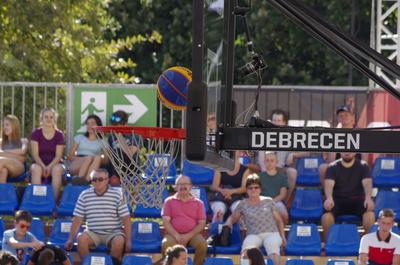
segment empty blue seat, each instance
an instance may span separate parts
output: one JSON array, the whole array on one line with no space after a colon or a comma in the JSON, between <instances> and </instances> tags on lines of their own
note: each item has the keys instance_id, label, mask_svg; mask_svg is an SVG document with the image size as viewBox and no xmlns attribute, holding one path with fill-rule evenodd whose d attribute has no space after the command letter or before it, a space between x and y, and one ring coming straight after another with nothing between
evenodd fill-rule
<instances>
[{"instance_id":1,"label":"empty blue seat","mask_svg":"<svg viewBox=\"0 0 400 265\"><path fill-rule=\"evenodd\" d=\"M327 256L357 256L359 248L360 238L357 228L356 224L333 224L330 228L328 234L325 247L325 252Z\"/></svg>"},{"instance_id":2,"label":"empty blue seat","mask_svg":"<svg viewBox=\"0 0 400 265\"><path fill-rule=\"evenodd\" d=\"M0 214L3 215L14 215L14 213L18 206L18 202L17 198L16 189L14 185L9 183L2 183L4 184L0 184Z\"/></svg>"},{"instance_id":3,"label":"empty blue seat","mask_svg":"<svg viewBox=\"0 0 400 265\"><path fill-rule=\"evenodd\" d=\"M400 230L398 226L396 225L395 224L392 228L392 232L397 234L400 235ZM376 232L378 230L378 226L379 225L375 224L372 226L371 227L369 231L370 233L372 232Z\"/></svg>"},{"instance_id":4,"label":"empty blue seat","mask_svg":"<svg viewBox=\"0 0 400 265\"><path fill-rule=\"evenodd\" d=\"M152 259L150 256L138 255L125 255L122 262L122 265L130 265L134 264L147 265L152 265Z\"/></svg>"},{"instance_id":5,"label":"empty blue seat","mask_svg":"<svg viewBox=\"0 0 400 265\"><path fill-rule=\"evenodd\" d=\"M37 239L43 242L45 242L46 237L45 232L44 224L42 220L38 218L33 218L32 221L30 231Z\"/></svg>"},{"instance_id":6,"label":"empty blue seat","mask_svg":"<svg viewBox=\"0 0 400 265\"><path fill-rule=\"evenodd\" d=\"M155 222L145 221L135 221L132 225L132 251L139 253L159 253L161 249L161 241L162 241L160 229L159 224Z\"/></svg>"},{"instance_id":7,"label":"empty blue seat","mask_svg":"<svg viewBox=\"0 0 400 265\"><path fill-rule=\"evenodd\" d=\"M314 224L293 224L290 230L288 235L286 248L285 253L286 255L303 256L319 256L321 252L321 241L317 226Z\"/></svg>"},{"instance_id":8,"label":"empty blue seat","mask_svg":"<svg viewBox=\"0 0 400 265\"><path fill-rule=\"evenodd\" d=\"M3 219L0 217L0 242L2 242L3 238L3 236L5 228ZM1 245L0 243L0 250L2 246Z\"/></svg>"},{"instance_id":9,"label":"empty blue seat","mask_svg":"<svg viewBox=\"0 0 400 265\"><path fill-rule=\"evenodd\" d=\"M56 219L53 224L48 242L47 243L51 245L56 245L62 247L63 247L65 243L68 239L72 223L72 220L68 219ZM76 240L73 245L76 246ZM82 230L82 226L79 231L81 232Z\"/></svg>"},{"instance_id":10,"label":"empty blue seat","mask_svg":"<svg viewBox=\"0 0 400 265\"><path fill-rule=\"evenodd\" d=\"M56 207L52 186L48 185L31 184L26 186L22 201L21 203L20 210L25 210L30 211L32 215L41 216L51 216L53 213Z\"/></svg>"},{"instance_id":11,"label":"empty blue seat","mask_svg":"<svg viewBox=\"0 0 400 265\"><path fill-rule=\"evenodd\" d=\"M232 228L230 242L230 246L208 246L208 253L215 254L240 254L242 244L242 240L240 231L240 227L237 223L232 226ZM209 236L218 234L221 230L224 223L222 222L214 222L216 223L212 223L210 227Z\"/></svg>"},{"instance_id":12,"label":"empty blue seat","mask_svg":"<svg viewBox=\"0 0 400 265\"><path fill-rule=\"evenodd\" d=\"M400 187L400 158L396 157L390 158L381 157L376 159L371 173L373 181L373 185L376 187Z\"/></svg>"},{"instance_id":13,"label":"empty blue seat","mask_svg":"<svg viewBox=\"0 0 400 265\"><path fill-rule=\"evenodd\" d=\"M92 253L94 254L89 254L84 257L82 263L82 265L113 265L112 259L110 255L98 253Z\"/></svg>"},{"instance_id":14,"label":"empty blue seat","mask_svg":"<svg viewBox=\"0 0 400 265\"><path fill-rule=\"evenodd\" d=\"M205 207L206 213L208 215L212 214L211 207L210 207L206 191L204 187L192 187L191 194L195 197L199 199L203 202Z\"/></svg>"},{"instance_id":15,"label":"empty blue seat","mask_svg":"<svg viewBox=\"0 0 400 265\"><path fill-rule=\"evenodd\" d=\"M204 265L234 265L234 264L231 258L225 257L209 257L205 259Z\"/></svg>"},{"instance_id":16,"label":"empty blue seat","mask_svg":"<svg viewBox=\"0 0 400 265\"><path fill-rule=\"evenodd\" d=\"M168 173L166 180L166 184L170 185L175 184L176 173L176 169L175 160L171 155L172 154L150 154L152 155L148 155L148 159L147 164L145 171L146 176L155 176L160 177L166 169Z\"/></svg>"},{"instance_id":17,"label":"empty blue seat","mask_svg":"<svg viewBox=\"0 0 400 265\"><path fill-rule=\"evenodd\" d=\"M323 205L322 196L320 190L310 189L296 189L295 196L292 203L290 210L290 219L295 222L298 221L310 222L319 221L321 216L323 212Z\"/></svg>"},{"instance_id":18,"label":"empty blue seat","mask_svg":"<svg viewBox=\"0 0 400 265\"><path fill-rule=\"evenodd\" d=\"M314 264L313 260L303 259L288 259L285 264L288 265L314 265Z\"/></svg>"},{"instance_id":19,"label":"empty blue seat","mask_svg":"<svg viewBox=\"0 0 400 265\"><path fill-rule=\"evenodd\" d=\"M160 218L161 216L161 208L153 207L144 207L143 204L139 203L138 203L134 211L134 217L137 218ZM163 192L163 201L167 198L169 194L167 189L164 189Z\"/></svg>"},{"instance_id":20,"label":"empty blue seat","mask_svg":"<svg viewBox=\"0 0 400 265\"><path fill-rule=\"evenodd\" d=\"M378 216L380 210L385 209L383 208L388 208L392 209L395 213L395 219L396 221L400 221L400 192L396 192L385 190L380 190L377 195L375 199L375 215Z\"/></svg>"},{"instance_id":21,"label":"empty blue seat","mask_svg":"<svg viewBox=\"0 0 400 265\"><path fill-rule=\"evenodd\" d=\"M191 181L192 181L193 185L210 185L212 182L214 174L214 170L210 168L197 164L190 162L186 159L183 164L182 174L186 176L190 177Z\"/></svg>"},{"instance_id":22,"label":"empty blue seat","mask_svg":"<svg viewBox=\"0 0 400 265\"><path fill-rule=\"evenodd\" d=\"M298 173L296 183L301 186L320 186L319 167L325 161L320 157L306 157L298 159L296 168Z\"/></svg>"},{"instance_id":23,"label":"empty blue seat","mask_svg":"<svg viewBox=\"0 0 400 265\"><path fill-rule=\"evenodd\" d=\"M328 259L327 263L325 264L328 265L355 265L354 261L352 260L342 260L332 259Z\"/></svg>"},{"instance_id":24,"label":"empty blue seat","mask_svg":"<svg viewBox=\"0 0 400 265\"><path fill-rule=\"evenodd\" d=\"M68 184L69 185L65 186L57 212L58 216L72 216L77 201L82 191L86 190L89 186L74 185Z\"/></svg>"}]
</instances>

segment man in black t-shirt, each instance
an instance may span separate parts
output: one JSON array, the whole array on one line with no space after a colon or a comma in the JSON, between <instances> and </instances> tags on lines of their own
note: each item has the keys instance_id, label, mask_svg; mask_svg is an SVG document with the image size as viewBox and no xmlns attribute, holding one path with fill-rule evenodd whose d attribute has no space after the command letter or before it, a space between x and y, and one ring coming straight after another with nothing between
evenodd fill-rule
<instances>
[{"instance_id":1,"label":"man in black t-shirt","mask_svg":"<svg viewBox=\"0 0 400 265\"><path fill-rule=\"evenodd\" d=\"M358 160L355 153L341 153L341 158L331 163L326 172L325 183L324 188L326 199L324 203L325 212L321 220L325 240L330 226L335 223L335 217L339 215L354 215L362 217L363 225L366 232L372 226L375 220L374 211L374 203L371 197L372 191L372 181L369 168L365 161Z\"/></svg>"},{"instance_id":2,"label":"man in black t-shirt","mask_svg":"<svg viewBox=\"0 0 400 265\"><path fill-rule=\"evenodd\" d=\"M64 250L57 246L51 245L46 245L46 246L39 250L35 252L34 253L28 263L28 265L71 265L71 264Z\"/></svg>"}]
</instances>

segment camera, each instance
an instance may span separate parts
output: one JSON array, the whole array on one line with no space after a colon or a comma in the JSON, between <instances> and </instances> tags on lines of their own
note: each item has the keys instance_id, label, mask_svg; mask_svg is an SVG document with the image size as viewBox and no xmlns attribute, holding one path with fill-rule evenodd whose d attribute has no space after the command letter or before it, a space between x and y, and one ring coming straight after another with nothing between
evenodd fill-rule
<instances>
[{"instance_id":1,"label":"camera","mask_svg":"<svg viewBox=\"0 0 400 265\"><path fill-rule=\"evenodd\" d=\"M240 78L243 78L267 67L268 66L262 56L258 54L254 54L251 61L247 63L243 66L238 69L238 73Z\"/></svg>"}]
</instances>

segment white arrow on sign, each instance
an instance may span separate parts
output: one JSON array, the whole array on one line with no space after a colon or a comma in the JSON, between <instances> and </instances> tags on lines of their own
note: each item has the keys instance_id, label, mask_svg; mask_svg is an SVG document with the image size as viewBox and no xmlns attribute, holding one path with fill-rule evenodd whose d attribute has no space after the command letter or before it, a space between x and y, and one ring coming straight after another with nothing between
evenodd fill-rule
<instances>
[{"instance_id":1,"label":"white arrow on sign","mask_svg":"<svg viewBox=\"0 0 400 265\"><path fill-rule=\"evenodd\" d=\"M129 114L128 123L132 124L134 123L142 117L148 110L148 108L134 95L124 95L124 97L132 104L124 105L113 105L113 112L120 110L122 110Z\"/></svg>"}]
</instances>

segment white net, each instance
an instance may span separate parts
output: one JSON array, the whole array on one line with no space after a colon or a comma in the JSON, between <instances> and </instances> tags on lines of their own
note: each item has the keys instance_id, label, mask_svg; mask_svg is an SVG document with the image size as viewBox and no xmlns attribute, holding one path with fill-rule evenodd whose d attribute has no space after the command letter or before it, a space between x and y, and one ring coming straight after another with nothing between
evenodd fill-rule
<instances>
[{"instance_id":1,"label":"white net","mask_svg":"<svg viewBox=\"0 0 400 265\"><path fill-rule=\"evenodd\" d=\"M102 131L96 130L98 134L98 139L101 140L105 152L116 173L120 178L124 196L133 209L139 204L145 207L154 207L161 208L163 203L163 194L171 166L174 163L179 152L181 140L177 139L146 138L136 133L133 128L130 134L111 131L107 134Z\"/></svg>"}]
</instances>

